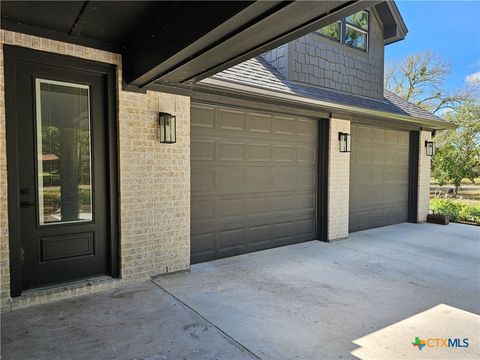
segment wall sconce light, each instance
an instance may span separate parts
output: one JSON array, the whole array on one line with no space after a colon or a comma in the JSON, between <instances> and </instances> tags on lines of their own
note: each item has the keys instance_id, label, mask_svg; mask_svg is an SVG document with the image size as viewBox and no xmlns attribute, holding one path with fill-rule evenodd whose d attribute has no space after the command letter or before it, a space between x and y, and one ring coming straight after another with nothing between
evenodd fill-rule
<instances>
[{"instance_id":1,"label":"wall sconce light","mask_svg":"<svg viewBox=\"0 0 480 360\"><path fill-rule=\"evenodd\" d=\"M341 131L338 135L339 143L339 151L342 152L350 152L351 150L351 135L347 133L342 133Z\"/></svg>"},{"instance_id":2,"label":"wall sconce light","mask_svg":"<svg viewBox=\"0 0 480 360\"><path fill-rule=\"evenodd\" d=\"M433 141L425 141L426 155L427 156L433 156L435 152L435 148L434 143Z\"/></svg>"},{"instance_id":3,"label":"wall sconce light","mask_svg":"<svg viewBox=\"0 0 480 360\"><path fill-rule=\"evenodd\" d=\"M161 112L159 115L159 119L160 143L176 143L176 116L168 113Z\"/></svg>"}]
</instances>

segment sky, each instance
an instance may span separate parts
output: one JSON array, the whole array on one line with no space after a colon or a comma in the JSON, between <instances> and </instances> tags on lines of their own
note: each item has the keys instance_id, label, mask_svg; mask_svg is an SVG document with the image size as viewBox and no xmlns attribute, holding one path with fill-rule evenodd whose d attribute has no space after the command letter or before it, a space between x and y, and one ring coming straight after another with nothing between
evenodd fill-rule
<instances>
[{"instance_id":1,"label":"sky","mask_svg":"<svg viewBox=\"0 0 480 360\"><path fill-rule=\"evenodd\" d=\"M480 0L472 1L419 1L397 0L396 3L409 31L405 39L396 43L388 45L385 50L385 62L400 61L408 55L427 50L437 53L451 64L452 71L446 81L447 90L454 91L465 86L467 76L471 80L475 78L480 82Z\"/></svg>"}]
</instances>

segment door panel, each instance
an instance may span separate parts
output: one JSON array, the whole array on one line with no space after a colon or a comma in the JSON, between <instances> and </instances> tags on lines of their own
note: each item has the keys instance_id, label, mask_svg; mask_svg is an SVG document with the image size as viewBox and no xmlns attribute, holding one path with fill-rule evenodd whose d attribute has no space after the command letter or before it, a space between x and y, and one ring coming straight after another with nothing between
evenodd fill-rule
<instances>
[{"instance_id":1,"label":"door panel","mask_svg":"<svg viewBox=\"0 0 480 360\"><path fill-rule=\"evenodd\" d=\"M20 249L20 274L14 274L15 278L21 277L21 290L100 275L113 275L112 244L115 240L111 228L111 205L109 176L109 115L107 82L103 73L83 70L34 61L17 61L14 84L7 85L7 92L14 91L16 100L14 107L7 114L7 122L16 115L15 127L9 125L7 129L15 129L15 135L9 134L9 147L15 137L17 152L16 167L10 166L9 170L16 169L16 184L9 184L9 189L15 189L18 202L16 211Z\"/></svg>"},{"instance_id":2,"label":"door panel","mask_svg":"<svg viewBox=\"0 0 480 360\"><path fill-rule=\"evenodd\" d=\"M350 196L349 231L351 232L383 226L399 223L407 221L408 211L408 170L409 132L371 127L369 126L352 124L351 129L352 137L350 175Z\"/></svg>"},{"instance_id":3,"label":"door panel","mask_svg":"<svg viewBox=\"0 0 480 360\"><path fill-rule=\"evenodd\" d=\"M316 229L317 121L298 117L204 104L191 104L191 259L192 263L315 239Z\"/></svg>"}]
</instances>

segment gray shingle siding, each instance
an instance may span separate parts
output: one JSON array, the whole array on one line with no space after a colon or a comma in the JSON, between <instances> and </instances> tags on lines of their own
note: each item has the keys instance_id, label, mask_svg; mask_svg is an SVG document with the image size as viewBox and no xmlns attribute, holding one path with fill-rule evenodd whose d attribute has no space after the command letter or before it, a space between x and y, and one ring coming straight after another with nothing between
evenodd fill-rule
<instances>
[{"instance_id":1,"label":"gray shingle siding","mask_svg":"<svg viewBox=\"0 0 480 360\"><path fill-rule=\"evenodd\" d=\"M367 53L335 42L315 33L309 34L262 55L270 64L289 80L298 83L319 86L352 94L381 99L383 94L384 49L383 30L374 14L370 13L369 49Z\"/></svg>"}]
</instances>

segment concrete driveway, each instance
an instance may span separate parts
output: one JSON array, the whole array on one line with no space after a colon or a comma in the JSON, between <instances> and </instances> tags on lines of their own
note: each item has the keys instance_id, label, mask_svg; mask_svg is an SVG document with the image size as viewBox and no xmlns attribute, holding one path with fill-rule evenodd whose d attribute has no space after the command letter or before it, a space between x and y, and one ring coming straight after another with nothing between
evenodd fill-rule
<instances>
[{"instance_id":1,"label":"concrete driveway","mask_svg":"<svg viewBox=\"0 0 480 360\"><path fill-rule=\"evenodd\" d=\"M353 341L441 304L475 313L480 313L480 227L455 224L445 226L426 224L401 224L352 234L349 239L330 244L315 241L194 265L189 273L175 274L154 279L156 286L150 282L49 304L13 311L2 316L2 357L6 359L104 358L189 359L341 359L352 358L351 352L358 347ZM421 334L411 333L412 338Z\"/></svg>"}]
</instances>

